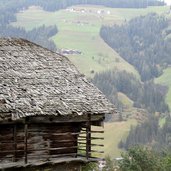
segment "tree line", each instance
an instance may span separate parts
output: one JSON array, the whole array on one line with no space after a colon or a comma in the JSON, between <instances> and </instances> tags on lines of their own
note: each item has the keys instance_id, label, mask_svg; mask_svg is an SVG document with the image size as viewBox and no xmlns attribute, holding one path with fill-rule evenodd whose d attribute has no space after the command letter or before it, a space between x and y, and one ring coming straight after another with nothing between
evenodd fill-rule
<instances>
[{"instance_id":1,"label":"tree line","mask_svg":"<svg viewBox=\"0 0 171 171\"><path fill-rule=\"evenodd\" d=\"M13 0L9 1L5 0L1 0L0 5L0 23L9 23L12 21L16 21L16 18L15 13L16 13L20 10L27 9L28 7L33 5L42 7L44 10L51 11L55 11L57 10L66 8L73 5L85 4L100 5L117 8L145 8L148 6L156 5L159 6L164 5L164 2L159 0L114 0L69 0L52 0L48 1L42 0Z\"/></svg>"},{"instance_id":2,"label":"tree line","mask_svg":"<svg viewBox=\"0 0 171 171\"><path fill-rule=\"evenodd\" d=\"M164 150L161 152L156 152L156 151L145 146L146 147L140 146L136 146L128 149L128 151L122 153L121 156L120 160L116 160L111 158L110 156L106 157L104 161L105 163L104 167L101 169L98 164L93 163L87 164L84 168L83 166L83 171L99 171L100 169L104 171L171 171L171 153L170 149L169 151Z\"/></svg>"},{"instance_id":3,"label":"tree line","mask_svg":"<svg viewBox=\"0 0 171 171\"><path fill-rule=\"evenodd\" d=\"M50 41L50 37L51 37L57 34L58 30L56 26L49 26L47 27L43 25L43 26L36 28L32 29L31 31L27 31L23 28L16 28L12 26L8 25L0 25L0 31L1 29L0 36L1 37L16 37L23 38L40 45L53 51L56 51L56 47L55 43L51 40Z\"/></svg>"},{"instance_id":4,"label":"tree line","mask_svg":"<svg viewBox=\"0 0 171 171\"><path fill-rule=\"evenodd\" d=\"M149 116L146 121L140 124L135 127L132 127L130 131L128 136L125 141L121 140L118 146L127 150L132 147L140 144L143 145L151 147L154 150L160 152L163 150L171 151L171 117L169 116L167 117L163 126L159 127L159 117L158 117L150 115Z\"/></svg>"},{"instance_id":5,"label":"tree line","mask_svg":"<svg viewBox=\"0 0 171 171\"><path fill-rule=\"evenodd\" d=\"M170 50L171 39L168 39L167 36L169 34L169 30L166 29L168 25L168 20L162 16L153 13L145 16L141 16L133 19L131 21L127 22L120 26L116 25L111 27L107 26L102 26L100 33L101 36L107 44L119 53L122 57L136 68L141 76L141 81L147 81L159 76L162 72L163 68L170 64L171 64L171 57L170 59L171 48Z\"/></svg>"}]
</instances>

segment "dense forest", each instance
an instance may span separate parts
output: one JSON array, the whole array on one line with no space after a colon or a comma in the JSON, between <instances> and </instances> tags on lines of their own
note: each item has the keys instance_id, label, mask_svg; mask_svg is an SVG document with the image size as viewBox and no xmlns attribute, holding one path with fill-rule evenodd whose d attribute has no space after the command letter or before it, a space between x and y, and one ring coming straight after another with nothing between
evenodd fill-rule
<instances>
[{"instance_id":1,"label":"dense forest","mask_svg":"<svg viewBox=\"0 0 171 171\"><path fill-rule=\"evenodd\" d=\"M168 27L168 20L165 18L156 14L148 14L148 15L135 18L128 22L120 26L116 25L111 27L105 26L102 27L100 32L101 36L107 44L117 51L123 58L131 64L135 66L135 67L139 72L141 76L142 81L147 81L159 76L162 72L163 67L171 63L170 53L171 53L170 45L171 43L171 39L166 39L168 32L164 30Z\"/></svg>"},{"instance_id":2,"label":"dense forest","mask_svg":"<svg viewBox=\"0 0 171 171\"><path fill-rule=\"evenodd\" d=\"M133 101L134 101L134 107L147 109L150 112L162 112L160 113L166 112L169 110L167 105L165 102L165 97L167 90L167 88L163 86L159 85L153 83L153 81L149 81L144 83L140 81L132 74L128 73L124 71L120 72L116 70L112 71L107 71L102 73L96 74L94 78L93 79L93 83L107 96L109 100L113 103L120 109L122 109L122 105L119 101L117 96L117 92L121 92L125 94Z\"/></svg>"},{"instance_id":3,"label":"dense forest","mask_svg":"<svg viewBox=\"0 0 171 171\"><path fill-rule=\"evenodd\" d=\"M126 140L119 143L120 148L128 149L132 146L139 144L152 146L157 151L161 150L165 148L171 149L171 136L170 132L171 128L171 119L169 116L166 120L163 127L159 127L159 121L160 117L153 115L157 112L164 113L169 111L168 107L165 102L165 96L167 92L167 88L160 85L158 85L153 82L154 78L160 76L162 73L164 68L171 64L171 60L170 56L171 52L171 47L170 49L171 41L170 36L168 36L171 32L168 28L168 20L162 16L152 13L145 16L141 16L133 19L128 22L127 21L122 25L102 26L100 33L101 36L107 44L119 53L124 59L135 67L139 73L141 77L141 81L140 81L130 74L121 72L120 73L112 72L111 71L99 74L96 75L94 79L95 84L108 96L107 91L112 91L112 87L114 87L116 99L114 96L108 98L115 98L117 101L117 92L121 92L127 95L130 99L134 101L134 105L135 107L147 109L149 114L144 122L140 123L135 127L132 127Z\"/></svg>"}]
</instances>

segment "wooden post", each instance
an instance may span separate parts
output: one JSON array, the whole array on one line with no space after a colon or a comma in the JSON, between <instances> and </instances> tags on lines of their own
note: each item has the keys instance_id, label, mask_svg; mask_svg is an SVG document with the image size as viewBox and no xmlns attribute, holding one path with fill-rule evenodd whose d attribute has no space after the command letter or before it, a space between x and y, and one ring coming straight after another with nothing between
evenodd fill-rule
<instances>
[{"instance_id":1,"label":"wooden post","mask_svg":"<svg viewBox=\"0 0 171 171\"><path fill-rule=\"evenodd\" d=\"M86 155L87 161L91 155L90 153L91 151L91 115L89 112L87 115L86 131Z\"/></svg>"},{"instance_id":2,"label":"wooden post","mask_svg":"<svg viewBox=\"0 0 171 171\"><path fill-rule=\"evenodd\" d=\"M13 149L14 147L14 153L13 162L16 162L17 146L17 132L16 123L13 128L13 140L14 144Z\"/></svg>"},{"instance_id":3,"label":"wooden post","mask_svg":"<svg viewBox=\"0 0 171 171\"><path fill-rule=\"evenodd\" d=\"M25 133L24 144L25 142L24 151L25 163L26 165L28 160L27 157L27 144L28 130L28 125L25 121L24 131Z\"/></svg>"}]
</instances>

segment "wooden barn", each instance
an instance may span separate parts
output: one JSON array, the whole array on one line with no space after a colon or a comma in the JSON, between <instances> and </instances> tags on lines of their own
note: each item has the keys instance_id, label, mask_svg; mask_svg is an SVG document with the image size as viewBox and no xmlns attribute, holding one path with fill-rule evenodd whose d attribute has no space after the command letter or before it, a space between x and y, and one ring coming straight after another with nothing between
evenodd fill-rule
<instances>
[{"instance_id":1,"label":"wooden barn","mask_svg":"<svg viewBox=\"0 0 171 171\"><path fill-rule=\"evenodd\" d=\"M0 38L0 170L21 170L52 165L56 167L56 170L78 170L83 163L96 160L96 154L103 152L98 149L103 146L103 132L102 128L93 130L93 125L98 126L102 126L105 115L114 113L114 108L97 88L84 77L67 58L23 39L9 38Z\"/></svg>"}]
</instances>

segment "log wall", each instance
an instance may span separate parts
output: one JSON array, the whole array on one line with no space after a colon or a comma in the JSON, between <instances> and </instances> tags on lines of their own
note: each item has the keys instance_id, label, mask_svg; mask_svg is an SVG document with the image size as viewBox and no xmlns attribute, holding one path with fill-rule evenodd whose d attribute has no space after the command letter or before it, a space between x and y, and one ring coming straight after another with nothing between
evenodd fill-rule
<instances>
[{"instance_id":1,"label":"log wall","mask_svg":"<svg viewBox=\"0 0 171 171\"><path fill-rule=\"evenodd\" d=\"M75 123L47 124L41 124L32 124L2 125L0 127L0 162L8 161L13 162L21 160L25 160L26 163L28 159L29 160L37 159L44 160L48 160L48 158L55 158L59 156L66 155L75 155L76 157L78 147L77 146L77 138L81 128L79 123Z\"/></svg>"}]
</instances>

